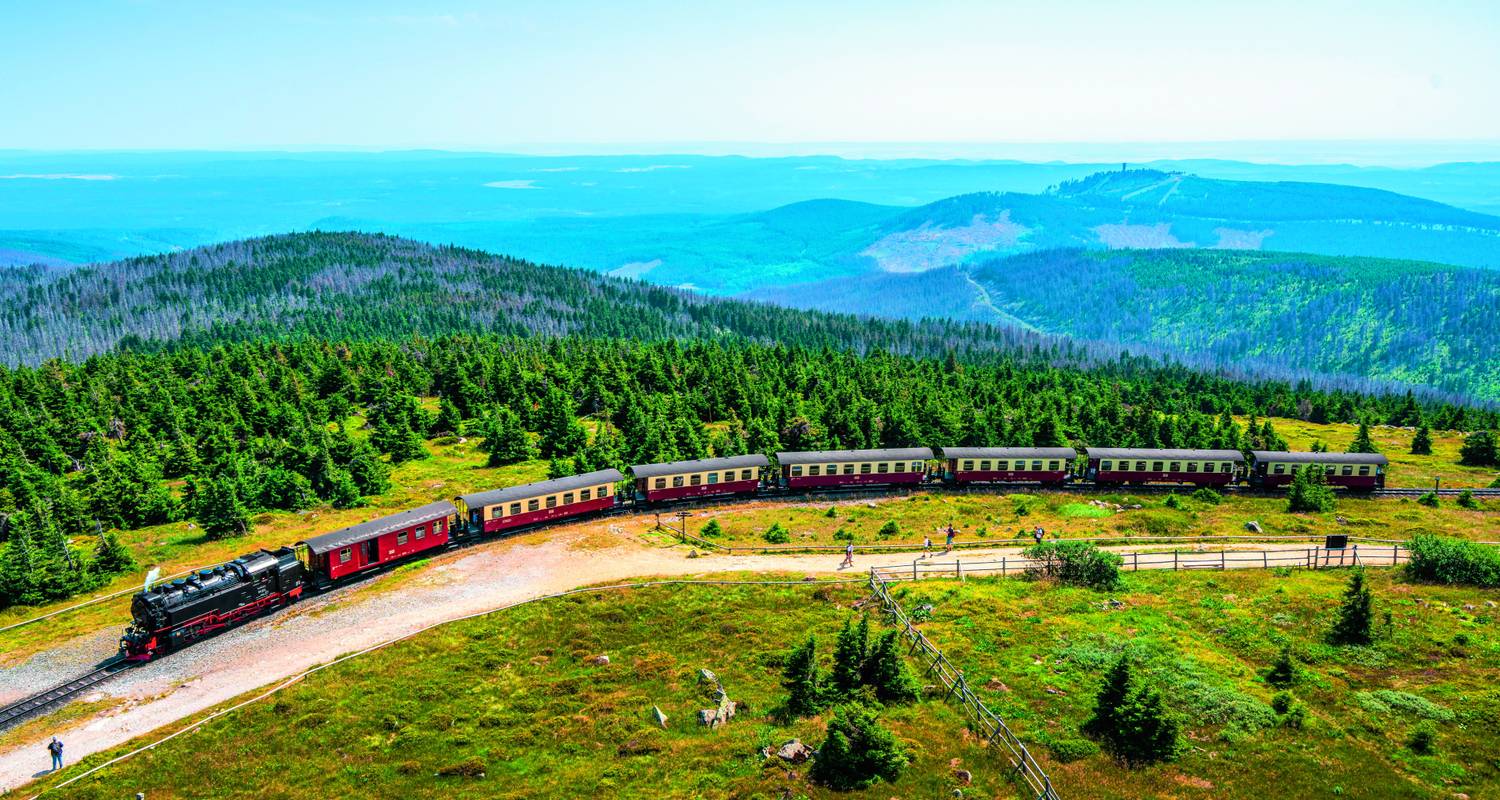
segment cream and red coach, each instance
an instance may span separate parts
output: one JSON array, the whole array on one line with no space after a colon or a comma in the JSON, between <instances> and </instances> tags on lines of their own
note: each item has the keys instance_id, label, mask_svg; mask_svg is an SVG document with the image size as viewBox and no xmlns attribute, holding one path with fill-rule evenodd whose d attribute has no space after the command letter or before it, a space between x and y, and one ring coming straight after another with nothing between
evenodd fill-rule
<instances>
[{"instance_id":1,"label":"cream and red coach","mask_svg":"<svg viewBox=\"0 0 1500 800\"><path fill-rule=\"evenodd\" d=\"M617 469L608 469L539 482L458 496L454 501L458 508L459 519L466 520L469 535L488 534L609 509L616 505L615 486L625 478Z\"/></svg>"},{"instance_id":2,"label":"cream and red coach","mask_svg":"<svg viewBox=\"0 0 1500 800\"><path fill-rule=\"evenodd\" d=\"M938 449L945 464L945 478L955 484L1017 482L1039 483L1045 485L1060 485L1066 482L1078 453L1071 448L1061 447L947 447Z\"/></svg>"},{"instance_id":3,"label":"cream and red coach","mask_svg":"<svg viewBox=\"0 0 1500 800\"><path fill-rule=\"evenodd\" d=\"M299 558L316 581L325 583L446 545L450 535L449 527L454 518L455 505L445 500L354 525L298 542L295 546Z\"/></svg>"},{"instance_id":4,"label":"cream and red coach","mask_svg":"<svg viewBox=\"0 0 1500 800\"><path fill-rule=\"evenodd\" d=\"M747 455L631 466L630 471L634 479L637 497L649 502L656 502L706 496L754 493L759 490L762 470L769 465L769 460L762 454Z\"/></svg>"},{"instance_id":5,"label":"cream and red coach","mask_svg":"<svg viewBox=\"0 0 1500 800\"><path fill-rule=\"evenodd\" d=\"M1361 453L1327 453L1272 451L1251 451L1252 464L1248 477L1251 485L1263 488L1278 488L1291 483L1295 469L1305 467L1323 468L1327 485L1359 491L1371 491L1384 487L1385 470L1389 462L1385 455Z\"/></svg>"},{"instance_id":6,"label":"cream and red coach","mask_svg":"<svg viewBox=\"0 0 1500 800\"><path fill-rule=\"evenodd\" d=\"M1245 459L1239 450L1147 449L1119 448L1087 448L1087 478L1103 485L1162 483L1190 484L1200 486L1225 486L1234 482Z\"/></svg>"},{"instance_id":7,"label":"cream and red coach","mask_svg":"<svg viewBox=\"0 0 1500 800\"><path fill-rule=\"evenodd\" d=\"M926 474L926 462L934 458L931 448L916 448L781 452L777 454L782 484L788 488L796 489L860 485L918 484L924 481Z\"/></svg>"}]
</instances>

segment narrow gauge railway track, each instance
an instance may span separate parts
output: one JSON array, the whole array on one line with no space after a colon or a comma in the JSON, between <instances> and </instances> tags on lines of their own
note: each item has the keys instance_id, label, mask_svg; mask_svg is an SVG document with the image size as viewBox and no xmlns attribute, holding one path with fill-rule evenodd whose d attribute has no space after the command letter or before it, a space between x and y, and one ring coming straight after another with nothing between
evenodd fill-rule
<instances>
[{"instance_id":1,"label":"narrow gauge railway track","mask_svg":"<svg viewBox=\"0 0 1500 800\"><path fill-rule=\"evenodd\" d=\"M64 704L85 691L138 664L117 656L109 659L93 670L0 709L0 731L31 717Z\"/></svg>"}]
</instances>

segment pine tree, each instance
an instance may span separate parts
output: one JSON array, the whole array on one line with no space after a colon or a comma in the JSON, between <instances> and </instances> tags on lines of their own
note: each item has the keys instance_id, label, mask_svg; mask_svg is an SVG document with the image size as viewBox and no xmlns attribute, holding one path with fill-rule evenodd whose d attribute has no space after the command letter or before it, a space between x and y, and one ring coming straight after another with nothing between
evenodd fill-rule
<instances>
[{"instance_id":1,"label":"pine tree","mask_svg":"<svg viewBox=\"0 0 1500 800\"><path fill-rule=\"evenodd\" d=\"M870 652L869 659L873 663L871 684L879 700L886 703L902 703L916 701L920 688L911 672L900 647L898 631L891 630L882 635Z\"/></svg>"},{"instance_id":2,"label":"pine tree","mask_svg":"<svg viewBox=\"0 0 1500 800\"><path fill-rule=\"evenodd\" d=\"M555 385L548 393L541 409L541 433L540 450L543 458L570 457L578 453L588 444L587 432L575 416L575 408L572 398Z\"/></svg>"},{"instance_id":3,"label":"pine tree","mask_svg":"<svg viewBox=\"0 0 1500 800\"><path fill-rule=\"evenodd\" d=\"M127 548L120 543L117 536L111 532L105 532L100 535L93 559L94 566L97 571L104 574L112 574L129 571L135 568L136 564L135 560Z\"/></svg>"},{"instance_id":4,"label":"pine tree","mask_svg":"<svg viewBox=\"0 0 1500 800\"><path fill-rule=\"evenodd\" d=\"M198 500L198 520L208 539L219 539L246 534L250 526L249 514L239 497L237 487L231 478L219 477L207 481Z\"/></svg>"},{"instance_id":5,"label":"pine tree","mask_svg":"<svg viewBox=\"0 0 1500 800\"><path fill-rule=\"evenodd\" d=\"M500 406L485 420L484 437L478 448L488 453L487 465L491 468L524 462L536 458L536 451L521 424L519 417L509 407Z\"/></svg>"},{"instance_id":6,"label":"pine tree","mask_svg":"<svg viewBox=\"0 0 1500 800\"><path fill-rule=\"evenodd\" d=\"M1371 630L1373 621L1372 594L1368 587L1363 569L1357 567L1352 572L1334 623L1329 634L1329 641L1334 644L1347 645L1369 645L1372 640Z\"/></svg>"},{"instance_id":7,"label":"pine tree","mask_svg":"<svg viewBox=\"0 0 1500 800\"><path fill-rule=\"evenodd\" d=\"M389 467L379 456L372 446L365 442L351 442L349 459L345 466L360 494L367 497L382 494L390 489Z\"/></svg>"},{"instance_id":8,"label":"pine tree","mask_svg":"<svg viewBox=\"0 0 1500 800\"><path fill-rule=\"evenodd\" d=\"M1369 424L1361 421L1357 435L1346 452L1353 453L1378 453L1378 449L1371 439L1370 435Z\"/></svg>"},{"instance_id":9,"label":"pine tree","mask_svg":"<svg viewBox=\"0 0 1500 800\"><path fill-rule=\"evenodd\" d=\"M1180 724L1166 709L1159 693L1152 687L1138 684L1131 657L1125 653L1112 667L1096 698L1094 715L1082 726L1085 733L1099 740L1106 750L1129 765L1172 759L1180 752Z\"/></svg>"},{"instance_id":10,"label":"pine tree","mask_svg":"<svg viewBox=\"0 0 1500 800\"><path fill-rule=\"evenodd\" d=\"M1500 465L1500 452L1497 452L1497 447L1495 434L1487 430L1477 430L1465 437L1464 442L1460 450L1460 463L1465 465L1478 466L1495 466Z\"/></svg>"},{"instance_id":11,"label":"pine tree","mask_svg":"<svg viewBox=\"0 0 1500 800\"><path fill-rule=\"evenodd\" d=\"M429 432L430 436L453 435L462 435L462 417L457 407L449 398L445 397L440 401L439 412Z\"/></svg>"},{"instance_id":12,"label":"pine tree","mask_svg":"<svg viewBox=\"0 0 1500 800\"><path fill-rule=\"evenodd\" d=\"M852 698L864 682L865 663L869 655L869 629L867 617L861 615L859 623L855 626L847 617L835 643L833 668L830 677L831 688L842 698Z\"/></svg>"},{"instance_id":13,"label":"pine tree","mask_svg":"<svg viewBox=\"0 0 1500 800\"><path fill-rule=\"evenodd\" d=\"M793 649L787 657L783 671L782 686L790 692L786 705L787 712L794 717L804 717L814 715L823 708L824 680L817 662L816 643L815 637L809 636L805 642Z\"/></svg>"},{"instance_id":14,"label":"pine tree","mask_svg":"<svg viewBox=\"0 0 1500 800\"><path fill-rule=\"evenodd\" d=\"M1428 426L1425 424L1418 426L1413 438L1410 449L1410 454L1429 455L1432 453L1432 443Z\"/></svg>"},{"instance_id":15,"label":"pine tree","mask_svg":"<svg viewBox=\"0 0 1500 800\"><path fill-rule=\"evenodd\" d=\"M909 765L909 756L894 734L879 722L878 714L872 709L858 703L851 703L837 707L828 726L828 737L818 750L808 775L815 781L833 789L846 791L865 788L879 781L895 782Z\"/></svg>"},{"instance_id":16,"label":"pine tree","mask_svg":"<svg viewBox=\"0 0 1500 800\"><path fill-rule=\"evenodd\" d=\"M1105 677L1105 682L1096 696L1095 708L1092 716L1083 726L1084 733L1099 739L1108 739L1119 726L1118 714L1131 690L1132 672L1133 665L1129 654L1122 654L1117 660Z\"/></svg>"},{"instance_id":17,"label":"pine tree","mask_svg":"<svg viewBox=\"0 0 1500 800\"><path fill-rule=\"evenodd\" d=\"M363 501L358 487L348 471L342 470L336 470L332 479L332 484L327 496L330 503L335 509L348 509L358 507Z\"/></svg>"}]
</instances>

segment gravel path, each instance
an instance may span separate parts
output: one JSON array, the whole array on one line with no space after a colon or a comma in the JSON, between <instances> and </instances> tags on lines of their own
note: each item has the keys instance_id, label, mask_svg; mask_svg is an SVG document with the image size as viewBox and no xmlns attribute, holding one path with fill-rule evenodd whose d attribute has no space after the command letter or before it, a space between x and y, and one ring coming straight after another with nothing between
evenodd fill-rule
<instances>
[{"instance_id":1,"label":"gravel path","mask_svg":"<svg viewBox=\"0 0 1500 800\"><path fill-rule=\"evenodd\" d=\"M436 623L530 598L590 584L644 577L751 571L774 571L834 575L843 554L713 556L689 559L685 547L650 547L636 537L650 526L646 516L589 523L492 543L438 557L414 574L381 577L319 597L116 677L83 699L121 698L123 702L62 732L70 764L83 756L110 748L246 692L348 653ZM0 674L0 696L18 697L44 688L111 653L118 631L108 630L61 645ZM25 784L46 764L43 746L51 731L0 753L0 792ZM862 556L846 575L862 577L870 564L900 564L906 555ZM964 563L1019 554L1019 547L962 551ZM935 561L951 561L952 556L936 556Z\"/></svg>"}]
</instances>

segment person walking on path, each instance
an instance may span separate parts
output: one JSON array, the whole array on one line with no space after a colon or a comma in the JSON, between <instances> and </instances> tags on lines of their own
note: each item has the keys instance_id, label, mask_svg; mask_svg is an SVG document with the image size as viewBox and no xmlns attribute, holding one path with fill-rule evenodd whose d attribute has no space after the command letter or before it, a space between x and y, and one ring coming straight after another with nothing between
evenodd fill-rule
<instances>
[{"instance_id":1,"label":"person walking on path","mask_svg":"<svg viewBox=\"0 0 1500 800\"><path fill-rule=\"evenodd\" d=\"M1045 535L1043 528L1039 525L1034 528L1033 535L1035 543L1039 545L1043 542Z\"/></svg>"},{"instance_id":2,"label":"person walking on path","mask_svg":"<svg viewBox=\"0 0 1500 800\"><path fill-rule=\"evenodd\" d=\"M63 767L63 743L55 737L53 737L47 747L51 757L51 770L55 772Z\"/></svg>"},{"instance_id":3,"label":"person walking on path","mask_svg":"<svg viewBox=\"0 0 1500 800\"><path fill-rule=\"evenodd\" d=\"M846 545L845 552L845 556L843 561L839 567L841 569L845 567L852 567L854 563L854 552L853 543L851 542Z\"/></svg>"},{"instance_id":4,"label":"person walking on path","mask_svg":"<svg viewBox=\"0 0 1500 800\"><path fill-rule=\"evenodd\" d=\"M946 530L945 553L950 553L953 549L956 532L951 523L949 523Z\"/></svg>"},{"instance_id":5,"label":"person walking on path","mask_svg":"<svg viewBox=\"0 0 1500 800\"><path fill-rule=\"evenodd\" d=\"M931 536L929 534L924 537L924 543L923 547L924 557L930 557L932 554L932 548L933 548Z\"/></svg>"}]
</instances>

